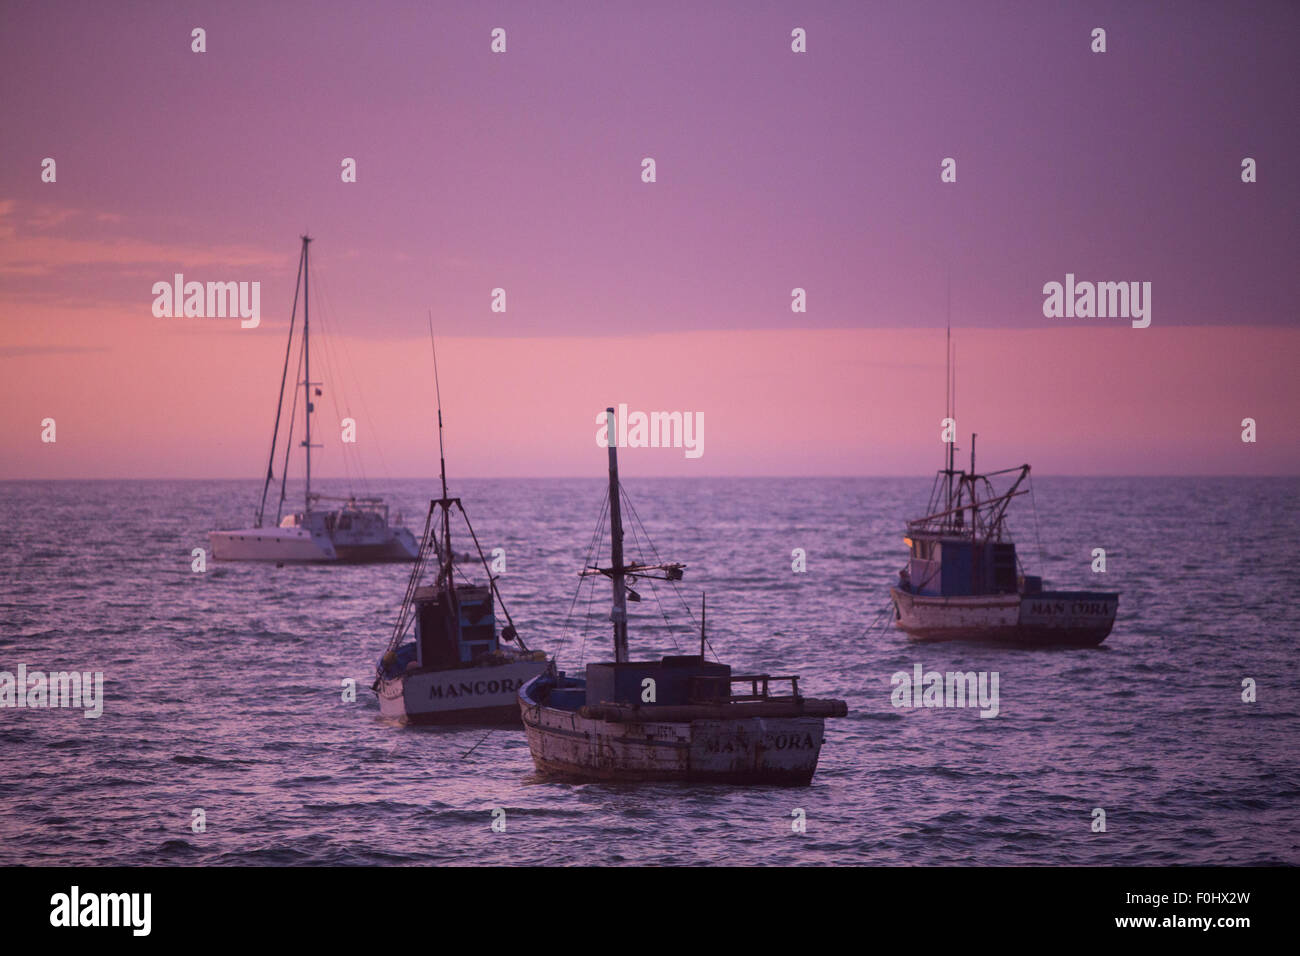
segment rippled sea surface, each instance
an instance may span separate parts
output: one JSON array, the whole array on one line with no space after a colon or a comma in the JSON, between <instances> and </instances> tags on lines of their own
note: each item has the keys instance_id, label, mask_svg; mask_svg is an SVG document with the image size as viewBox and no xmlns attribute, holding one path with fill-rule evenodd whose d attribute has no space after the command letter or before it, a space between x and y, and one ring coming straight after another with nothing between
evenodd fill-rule
<instances>
[{"instance_id":1,"label":"rippled sea surface","mask_svg":"<svg viewBox=\"0 0 1300 956\"><path fill-rule=\"evenodd\" d=\"M1122 592L1114 633L1100 649L1032 651L957 644L914 644L879 621L903 555L901 524L924 508L930 479L628 480L624 483L661 557L687 563L681 596L663 594L670 630L653 595L631 608L634 657L697 646L684 601L697 616L701 589L708 593L711 646L737 669L799 674L806 694L847 699L850 716L829 722L818 773L809 789L553 784L535 775L522 731L404 728L382 721L369 684L404 591L409 566L275 566L213 563L201 574L191 570L192 548L207 546L207 530L247 525L259 487L253 482L78 482L0 483L0 669L103 671L106 701L99 720L68 710L0 709L0 864L1225 864L1300 863L1300 611L1293 586L1300 559L1300 483L1293 479L1036 479L1034 497L1018 499L1012 520L1026 568L1060 587L1105 587ZM557 653L562 667L610 656L607 592L574 602L577 576L604 497L601 480L456 481L484 548L505 549L505 599L528 645ZM976 709L897 709L891 705L891 673L924 669L999 672L1000 714L981 720ZM419 532L433 482L401 481L378 488ZM792 549L806 549L807 573L791 572ZM1089 569L1095 547L1108 552L1104 576ZM357 702L342 702L343 679L357 680ZM807 833L792 832L793 810L806 811ZM1257 702L1242 702L1243 679L1257 683ZM491 829L495 808L505 809L506 832ZM1105 810L1106 832L1093 832L1094 808ZM206 831L191 831L194 809L204 809Z\"/></svg>"}]
</instances>

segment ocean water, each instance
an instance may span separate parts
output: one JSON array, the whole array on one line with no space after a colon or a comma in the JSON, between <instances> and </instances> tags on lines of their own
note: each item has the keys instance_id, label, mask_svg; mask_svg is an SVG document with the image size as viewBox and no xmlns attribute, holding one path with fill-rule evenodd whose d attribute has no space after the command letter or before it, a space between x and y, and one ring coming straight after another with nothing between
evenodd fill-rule
<instances>
[{"instance_id":1,"label":"ocean water","mask_svg":"<svg viewBox=\"0 0 1300 956\"><path fill-rule=\"evenodd\" d=\"M850 716L829 721L817 777L808 789L552 783L535 775L522 730L402 728L382 720L369 684L401 599L409 566L283 566L210 563L205 573L191 571L191 548L206 547L206 531L248 523L257 482L8 482L0 506L0 669L103 671L106 701L98 720L74 710L0 709L0 864L1300 864L1300 615L1293 584L1300 557L1300 481L1292 479L1036 479L1034 497L1018 499L1011 516L1025 566L1055 586L1120 590L1117 627L1100 649L1034 651L967 644L914 644L888 626L887 589L903 562L902 523L923 509L931 479L636 480L624 483L661 557L688 564L680 596L664 595L670 629L652 595L631 609L634 657L697 646L689 615L708 592L710 644L733 667L799 675L806 694L847 699ZM524 640L570 667L610 656L607 590L575 602L578 575L605 491L593 480L456 480L484 549L505 549L503 590ZM894 708L890 677L919 663L927 669L998 672L999 715L983 720L975 708ZM403 481L377 487L419 532L433 481ZM1094 547L1107 549L1107 573L1090 571ZM792 549L806 549L807 572L791 572ZM357 680L357 702L342 702L343 679ZM1242 702L1242 680L1256 682L1258 700ZM505 810L505 833L492 830L493 810ZM1094 809L1105 810L1106 832L1094 832ZM804 811L806 833L793 832L794 811ZM190 828L197 807L206 818L204 833Z\"/></svg>"}]
</instances>

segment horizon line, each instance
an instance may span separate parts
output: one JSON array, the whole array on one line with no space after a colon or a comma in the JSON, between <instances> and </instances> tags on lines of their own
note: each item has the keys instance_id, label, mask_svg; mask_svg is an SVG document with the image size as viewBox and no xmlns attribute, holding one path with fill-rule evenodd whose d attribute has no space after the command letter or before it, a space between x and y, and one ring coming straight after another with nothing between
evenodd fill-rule
<instances>
[{"instance_id":1,"label":"horizon line","mask_svg":"<svg viewBox=\"0 0 1300 956\"><path fill-rule=\"evenodd\" d=\"M752 475L728 474L685 476L681 475L662 475L620 476L640 480L838 480L851 479L931 479L934 472L922 474L876 474ZM1100 478L1161 480L1188 478L1259 479L1300 478L1300 472L1290 473L1250 474L1234 473L1102 474L1037 473L1039 477L1062 478ZM183 481L195 482L240 481L260 481L257 477L208 478L169 476L123 476L101 478L79 477L16 477L0 478L0 483L38 482ZM604 475L466 475L448 480L498 480L555 481L582 480L608 481ZM425 476L396 476L368 482L440 481L439 475ZM322 481L349 481L347 477L313 476Z\"/></svg>"}]
</instances>

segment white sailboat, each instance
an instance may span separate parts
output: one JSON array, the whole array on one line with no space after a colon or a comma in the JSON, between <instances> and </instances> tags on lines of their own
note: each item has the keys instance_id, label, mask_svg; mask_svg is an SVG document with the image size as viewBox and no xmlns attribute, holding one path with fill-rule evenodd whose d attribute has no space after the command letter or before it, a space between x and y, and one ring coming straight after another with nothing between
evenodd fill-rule
<instances>
[{"instance_id":1,"label":"white sailboat","mask_svg":"<svg viewBox=\"0 0 1300 956\"><path fill-rule=\"evenodd\" d=\"M414 536L399 520L391 522L387 505L378 497L329 497L311 491L311 464L312 442L313 388L318 396L320 383L311 382L308 269L310 237L303 235L298 274L270 456L261 500L252 528L209 532L211 552L215 560L293 562L345 562L414 561L420 549ZM303 510L281 516L280 512L285 500L285 484L293 426L291 415L279 499L273 525L265 525L266 498L271 485L295 322L299 289L303 300L302 347L304 404L305 489Z\"/></svg>"}]
</instances>

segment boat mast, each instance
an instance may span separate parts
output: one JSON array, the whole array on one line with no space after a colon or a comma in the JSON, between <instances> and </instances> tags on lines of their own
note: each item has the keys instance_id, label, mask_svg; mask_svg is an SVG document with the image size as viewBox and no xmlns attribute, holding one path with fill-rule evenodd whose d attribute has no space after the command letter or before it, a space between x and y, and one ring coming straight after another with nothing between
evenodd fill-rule
<instances>
[{"instance_id":1,"label":"boat mast","mask_svg":"<svg viewBox=\"0 0 1300 956\"><path fill-rule=\"evenodd\" d=\"M448 591L452 591L452 571L453 553L450 540L450 503L447 486L443 437L443 424L441 408L440 387L436 357L436 345L433 332L431 309L428 315L435 379L435 390L437 409L442 497L439 503L443 512L443 547L445 551L445 561L440 568L440 580L445 575Z\"/></svg>"},{"instance_id":2,"label":"boat mast","mask_svg":"<svg viewBox=\"0 0 1300 956\"><path fill-rule=\"evenodd\" d=\"M292 309L290 326L275 419L272 443L268 459L268 467L261 501L256 513L255 527L262 528L269 486L273 479L273 466L278 438L278 431L283 408L283 398L287 377L287 371L291 352L298 297L303 280L305 244L299 262ZM286 438L286 453L291 444L291 435ZM277 512L277 526L279 521L279 516Z\"/></svg>"},{"instance_id":3,"label":"boat mast","mask_svg":"<svg viewBox=\"0 0 1300 956\"><path fill-rule=\"evenodd\" d=\"M951 340L951 269L949 265L947 288L946 334L945 355L945 414L951 423L949 431L953 438L947 442L945 478L946 510L951 512L953 508L953 491L955 440L955 379L953 367L953 354Z\"/></svg>"},{"instance_id":4,"label":"boat mast","mask_svg":"<svg viewBox=\"0 0 1300 956\"><path fill-rule=\"evenodd\" d=\"M610 618L613 624L615 663L629 661L626 600L623 559L623 530L621 522L621 509L617 462L617 437L615 411L613 407L607 407L607 422L609 473L609 486L613 603Z\"/></svg>"},{"instance_id":5,"label":"boat mast","mask_svg":"<svg viewBox=\"0 0 1300 956\"><path fill-rule=\"evenodd\" d=\"M311 494L310 490L311 472L311 432L310 425L312 409L309 340L309 294L308 245L312 240L305 234L301 237L303 242L303 254L304 337L303 342L304 353L305 395L305 437L303 443L306 450L305 489L305 502L304 513L309 512L311 508Z\"/></svg>"}]
</instances>

